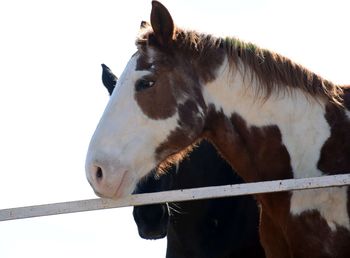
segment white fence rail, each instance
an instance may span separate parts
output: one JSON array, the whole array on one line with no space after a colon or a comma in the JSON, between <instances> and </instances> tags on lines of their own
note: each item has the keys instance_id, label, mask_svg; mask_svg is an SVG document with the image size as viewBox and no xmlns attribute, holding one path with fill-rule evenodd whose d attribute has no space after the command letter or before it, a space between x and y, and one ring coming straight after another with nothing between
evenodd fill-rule
<instances>
[{"instance_id":1,"label":"white fence rail","mask_svg":"<svg viewBox=\"0 0 350 258\"><path fill-rule=\"evenodd\" d=\"M343 175L326 176L311 178L293 179L241 184L209 187L169 191L134 195L131 195L119 200L95 199L56 203L32 206L4 209L0 211L0 221L12 220L36 217L62 214L123 207L170 202L175 202L204 199L218 198L251 194L271 193L287 191L331 187L337 187L346 185L350 185L350 174L341 174Z\"/></svg>"}]
</instances>

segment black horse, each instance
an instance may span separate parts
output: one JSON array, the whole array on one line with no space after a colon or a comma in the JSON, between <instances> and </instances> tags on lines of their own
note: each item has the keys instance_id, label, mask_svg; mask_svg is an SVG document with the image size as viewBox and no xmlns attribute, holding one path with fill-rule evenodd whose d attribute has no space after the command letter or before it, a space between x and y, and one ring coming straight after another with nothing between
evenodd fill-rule
<instances>
[{"instance_id":1,"label":"black horse","mask_svg":"<svg viewBox=\"0 0 350 258\"><path fill-rule=\"evenodd\" d=\"M158 239L167 236L167 258L227 258L231 257L244 258L260 258L265 257L264 252L260 244L258 231L259 215L255 200L250 196L236 197L175 203L150 205L134 207L133 215L141 237L147 239ZM206 141L202 141L191 153L191 154L177 165L170 168L168 172L158 178L154 173L139 184L134 193L145 193L179 189L242 183L242 179L237 176L226 162L218 154L214 147ZM111 94L115 85L117 78L106 65L102 65L103 69L102 79L105 86Z\"/></svg>"}]
</instances>

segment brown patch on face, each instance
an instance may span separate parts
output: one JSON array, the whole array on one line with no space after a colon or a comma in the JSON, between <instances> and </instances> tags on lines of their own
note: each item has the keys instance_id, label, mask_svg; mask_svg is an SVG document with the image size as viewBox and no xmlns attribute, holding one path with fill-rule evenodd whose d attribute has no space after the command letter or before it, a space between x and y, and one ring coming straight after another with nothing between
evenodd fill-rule
<instances>
[{"instance_id":1,"label":"brown patch on face","mask_svg":"<svg viewBox=\"0 0 350 258\"><path fill-rule=\"evenodd\" d=\"M170 117L174 115L176 111L176 100L172 94L169 88L163 84L162 87L157 87L157 85L162 83L162 80L158 80L160 81L155 82L153 87L149 89L145 90L141 92L135 92L135 98L143 112L146 115L150 118L155 120L160 119L165 119Z\"/></svg>"},{"instance_id":2,"label":"brown patch on face","mask_svg":"<svg viewBox=\"0 0 350 258\"><path fill-rule=\"evenodd\" d=\"M323 172L330 175L336 174L349 173L350 169L350 121L345 112L344 108L337 106L332 103L328 103L326 107L326 112L325 117L327 121L331 128L331 134L323 146L321 150L320 158L318 164L318 168ZM344 98L344 106L346 107L350 105L350 90L345 91Z\"/></svg>"},{"instance_id":3,"label":"brown patch on face","mask_svg":"<svg viewBox=\"0 0 350 258\"><path fill-rule=\"evenodd\" d=\"M144 78L155 82L153 87L139 92L135 92L135 99L145 115L153 119L165 119L172 116L177 112L179 116L179 125L177 129L169 135L168 139L159 146L156 153L156 159L160 162L177 152L187 148L199 139L201 135L207 108L202 95L202 84L215 79L217 69L221 64L223 60L223 51L205 49L201 52L196 51L191 54L190 51L179 42L175 41L171 48L162 49L152 38L152 31L146 36L147 40L138 42L138 47L140 56L137 62L136 70L150 70L150 74ZM176 35L181 39L181 35Z\"/></svg>"},{"instance_id":4,"label":"brown patch on face","mask_svg":"<svg viewBox=\"0 0 350 258\"><path fill-rule=\"evenodd\" d=\"M205 110L205 105L201 90L200 79L195 71L195 67L188 59L179 57L180 53L179 54L164 52L154 47L148 47L152 51L147 51L147 46L140 46L139 50L140 56L137 62L136 70L147 70L151 73L143 78L154 82L154 85L148 89L137 92L135 92L135 98L143 112L152 119L165 119L174 115L177 109L178 103L193 102L204 110ZM151 58L149 55L151 53Z\"/></svg>"},{"instance_id":5,"label":"brown patch on face","mask_svg":"<svg viewBox=\"0 0 350 258\"><path fill-rule=\"evenodd\" d=\"M142 53L137 62L136 70L147 70L151 72L151 74L141 79L143 79L154 82L153 86L147 89L137 92L136 90L134 96L143 113L152 119L165 119L174 115L176 111L176 100L171 88L170 76L158 76L159 72L167 73L169 71L157 71L155 74L155 69L151 67L155 66L157 65L148 62L149 57Z\"/></svg>"},{"instance_id":6,"label":"brown patch on face","mask_svg":"<svg viewBox=\"0 0 350 258\"><path fill-rule=\"evenodd\" d=\"M160 161L171 162L177 161L183 157L187 152L191 150L191 146L200 139L201 134L203 129L204 121L204 117L198 115L199 113L198 107L196 103L192 101L188 101L178 106L179 122L178 120L179 125L174 131L170 133L166 141L159 146L156 151L156 159ZM180 151L181 155L172 156Z\"/></svg>"}]
</instances>

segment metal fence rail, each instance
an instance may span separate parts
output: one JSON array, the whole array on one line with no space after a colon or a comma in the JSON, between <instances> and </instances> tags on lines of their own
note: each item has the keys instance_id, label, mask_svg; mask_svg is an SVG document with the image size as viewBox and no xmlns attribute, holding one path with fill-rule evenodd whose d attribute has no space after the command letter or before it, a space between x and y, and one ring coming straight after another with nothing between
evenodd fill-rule
<instances>
[{"instance_id":1,"label":"metal fence rail","mask_svg":"<svg viewBox=\"0 0 350 258\"><path fill-rule=\"evenodd\" d=\"M4 221L44 216L81 212L130 206L134 206L170 202L175 202L204 199L218 198L251 194L270 193L287 191L319 188L332 187L338 187L346 185L350 185L350 174L341 174L343 175L326 176L310 178L294 179L281 180L260 182L221 186L207 187L190 189L178 190L132 195L126 197L118 200L100 199L94 199L66 202L48 204L31 206L12 208L0 210L0 221Z\"/></svg>"}]
</instances>

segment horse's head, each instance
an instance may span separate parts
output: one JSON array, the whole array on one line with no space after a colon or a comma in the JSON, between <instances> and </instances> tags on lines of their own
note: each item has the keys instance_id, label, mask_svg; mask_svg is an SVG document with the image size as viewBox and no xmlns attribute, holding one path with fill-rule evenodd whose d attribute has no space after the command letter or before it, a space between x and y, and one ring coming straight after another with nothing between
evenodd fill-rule
<instances>
[{"instance_id":1,"label":"horse's head","mask_svg":"<svg viewBox=\"0 0 350 258\"><path fill-rule=\"evenodd\" d=\"M168 209L166 204L156 204L152 205L149 205L134 207L133 212L133 216L135 221L137 225L138 231L140 237L146 239L152 239L152 240L164 238L167 234L168 223L169 217Z\"/></svg>"},{"instance_id":2,"label":"horse's head","mask_svg":"<svg viewBox=\"0 0 350 258\"><path fill-rule=\"evenodd\" d=\"M133 216L137 226L140 237L146 239L157 239L164 238L167 234L168 225L169 219L169 215L168 208L167 204L155 204L153 205L135 206L133 210ZM155 176L155 171L153 170L150 176L139 182L133 194L138 194L156 192L162 191L169 190L169 185L171 178L170 174L163 175L159 178Z\"/></svg>"},{"instance_id":3,"label":"horse's head","mask_svg":"<svg viewBox=\"0 0 350 258\"><path fill-rule=\"evenodd\" d=\"M196 38L189 40L181 40L184 35L183 31L176 29L171 16L166 8L158 2L152 1L151 24L142 21L140 35L136 41L137 51L131 58L122 74L93 136L88 151L86 163L87 178L97 195L112 198L117 198L132 193L138 181L154 168L178 156L201 137L204 127L207 108L201 92L202 83L214 77L212 69L201 69L201 74L197 72L200 61L202 67L211 67L212 63L203 64L202 55L211 56L212 52L204 53L195 52L189 57L189 48L196 49ZM183 46L182 42L192 42L190 46ZM211 58L213 62L219 63L219 59Z\"/></svg>"},{"instance_id":4,"label":"horse's head","mask_svg":"<svg viewBox=\"0 0 350 258\"><path fill-rule=\"evenodd\" d=\"M133 212L133 216L138 228L139 236L145 239L158 239L163 238L167 235L167 231L169 216L167 204L155 204L153 205L135 206ZM155 175L155 170L153 170L150 176L138 184L134 192L134 194L148 193L153 192L158 192L164 190L168 190L171 177L168 175L164 175L159 179ZM113 74L110 68L104 64L102 64L102 80L103 84L108 91L109 95L112 95L118 80L117 76Z\"/></svg>"}]
</instances>

